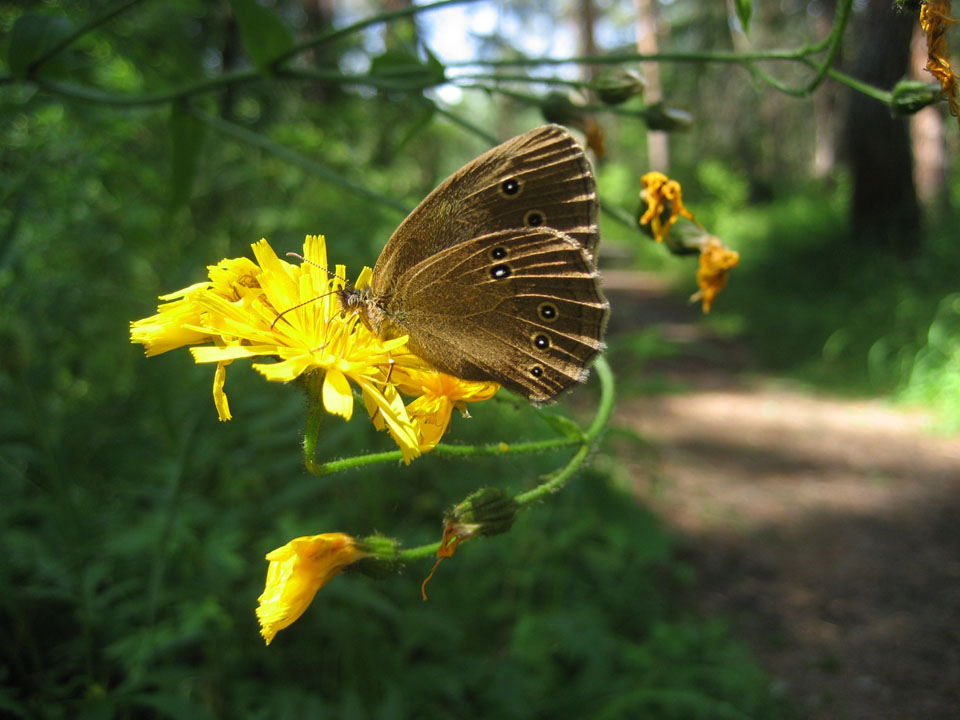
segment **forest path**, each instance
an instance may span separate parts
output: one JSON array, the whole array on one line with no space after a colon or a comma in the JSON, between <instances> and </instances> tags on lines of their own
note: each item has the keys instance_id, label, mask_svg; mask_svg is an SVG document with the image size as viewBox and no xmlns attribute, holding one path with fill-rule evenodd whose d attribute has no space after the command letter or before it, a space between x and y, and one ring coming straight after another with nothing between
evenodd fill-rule
<instances>
[{"instance_id":1,"label":"forest path","mask_svg":"<svg viewBox=\"0 0 960 720\"><path fill-rule=\"evenodd\" d=\"M656 278L630 273L605 273L605 288L612 304L611 335L654 322L689 351L659 364L657 371L688 389L678 393L625 397L617 405L614 423L633 429L651 441L654 452L629 460L638 496L685 537L683 557L697 569L696 601L705 612L728 616L805 718L936 720L960 717L960 438L932 435L933 419L923 413L894 409L883 402L814 395L749 372L749 352L741 343L711 337L695 324L699 309L681 304Z\"/></svg>"}]
</instances>

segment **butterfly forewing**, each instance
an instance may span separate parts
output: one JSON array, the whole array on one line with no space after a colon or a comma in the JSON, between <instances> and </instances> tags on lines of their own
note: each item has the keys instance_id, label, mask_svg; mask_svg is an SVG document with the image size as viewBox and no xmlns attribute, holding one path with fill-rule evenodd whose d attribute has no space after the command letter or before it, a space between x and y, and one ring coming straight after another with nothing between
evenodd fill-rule
<instances>
[{"instance_id":1,"label":"butterfly forewing","mask_svg":"<svg viewBox=\"0 0 960 720\"><path fill-rule=\"evenodd\" d=\"M373 288L375 295L389 292L389 283L423 260L445 249L473 239L478 234L510 229L547 227L564 233L586 251L588 258L593 258L598 238L596 189L591 167L580 145L568 131L558 125L546 125L505 142L467 164L430 193L395 231L378 259L374 273Z\"/></svg>"}]
</instances>

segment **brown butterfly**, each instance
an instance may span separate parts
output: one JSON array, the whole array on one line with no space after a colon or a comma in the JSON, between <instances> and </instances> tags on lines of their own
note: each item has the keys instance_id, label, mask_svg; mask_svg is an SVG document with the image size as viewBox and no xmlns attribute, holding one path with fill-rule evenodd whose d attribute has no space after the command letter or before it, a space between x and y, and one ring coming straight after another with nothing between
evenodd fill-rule
<instances>
[{"instance_id":1,"label":"brown butterfly","mask_svg":"<svg viewBox=\"0 0 960 720\"><path fill-rule=\"evenodd\" d=\"M357 310L368 327L383 339L409 335L408 349L443 372L468 380L493 380L539 405L586 378L590 363L604 347L602 339L610 308L599 287L594 255L598 239L596 186L590 165L579 143L562 127L548 124L505 142L465 165L429 194L393 233L376 263L370 286L340 291L343 310Z\"/></svg>"}]
</instances>

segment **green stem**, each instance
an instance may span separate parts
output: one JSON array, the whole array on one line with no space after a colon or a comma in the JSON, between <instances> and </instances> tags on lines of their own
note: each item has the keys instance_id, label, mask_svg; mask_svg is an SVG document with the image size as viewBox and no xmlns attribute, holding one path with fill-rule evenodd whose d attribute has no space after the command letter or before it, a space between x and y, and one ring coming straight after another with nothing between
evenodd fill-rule
<instances>
[{"instance_id":1,"label":"green stem","mask_svg":"<svg viewBox=\"0 0 960 720\"><path fill-rule=\"evenodd\" d=\"M550 85L557 85L578 88L594 88L593 84L589 82L550 77L542 77L526 75L509 75L486 73L455 74L447 79L451 81L464 80L479 80L499 82L515 82Z\"/></svg>"},{"instance_id":2,"label":"green stem","mask_svg":"<svg viewBox=\"0 0 960 720\"><path fill-rule=\"evenodd\" d=\"M525 507L547 495L556 492L581 466L591 450L595 441L609 420L612 411L614 398L614 379L613 374L605 358L601 356L593 365L601 384L601 396L597 412L590 426L584 434L582 443L575 454L562 469L556 472L545 482L529 491L516 495L515 499L521 507Z\"/></svg>"},{"instance_id":3,"label":"green stem","mask_svg":"<svg viewBox=\"0 0 960 720\"><path fill-rule=\"evenodd\" d=\"M341 38L361 31L375 24L384 23L410 16L431 11L452 5L465 4L477 0L442 0L429 5L410 6L400 10L382 13L316 37L299 44L277 57L270 65L275 71L285 61L303 52L332 42Z\"/></svg>"},{"instance_id":4,"label":"green stem","mask_svg":"<svg viewBox=\"0 0 960 720\"><path fill-rule=\"evenodd\" d=\"M125 0L112 9L80 26L76 30L62 38L38 58L32 62L27 72L27 76L31 77L41 66L57 55L83 35L108 22L118 15L143 1L144 0Z\"/></svg>"},{"instance_id":5,"label":"green stem","mask_svg":"<svg viewBox=\"0 0 960 720\"><path fill-rule=\"evenodd\" d=\"M814 46L818 50L827 49L827 55L821 63L815 62L806 55L796 58L816 70L816 75L804 86L797 88L792 87L780 81L760 68L754 67L752 63L747 63L746 67L759 79L780 92L796 97L805 97L811 94L823 81L827 77L831 76L832 65L839 51L842 38L851 13L853 0L842 0L837 8L833 26L829 35L819 46ZM867 96L874 97L868 91Z\"/></svg>"},{"instance_id":6,"label":"green stem","mask_svg":"<svg viewBox=\"0 0 960 720\"><path fill-rule=\"evenodd\" d=\"M264 79L262 75L251 70L222 75L215 78L200 81L172 90L134 95L117 93L43 77L36 77L32 80L43 89L71 99L87 102L125 107L147 106L163 104L184 99L197 94L225 87L229 85L245 83Z\"/></svg>"},{"instance_id":7,"label":"green stem","mask_svg":"<svg viewBox=\"0 0 960 720\"><path fill-rule=\"evenodd\" d=\"M473 60L448 63L446 67L450 68L465 67L512 67L549 66L569 64L594 65L609 65L640 62L694 62L741 63L745 61L796 61L816 52L816 48L811 46L785 50L771 50L747 52L669 52L644 54L640 53L613 53L601 56L576 56L564 58L519 58L496 60Z\"/></svg>"},{"instance_id":8,"label":"green stem","mask_svg":"<svg viewBox=\"0 0 960 720\"><path fill-rule=\"evenodd\" d=\"M276 71L276 75L281 78L317 82L334 83L344 85L363 85L389 91L402 91L415 92L445 84L446 80L422 82L413 82L409 76L395 77L374 74L354 75L347 75L338 71L318 69L307 70L282 68Z\"/></svg>"},{"instance_id":9,"label":"green stem","mask_svg":"<svg viewBox=\"0 0 960 720\"><path fill-rule=\"evenodd\" d=\"M638 227L636 219L630 212L618 206L606 203L602 197L600 199L600 209L605 215L627 228L635 231Z\"/></svg>"},{"instance_id":10,"label":"green stem","mask_svg":"<svg viewBox=\"0 0 960 720\"><path fill-rule=\"evenodd\" d=\"M304 464L309 472L317 475L316 449L325 410L322 400L322 373L314 373L307 380L308 413L303 444L303 458Z\"/></svg>"},{"instance_id":11,"label":"green stem","mask_svg":"<svg viewBox=\"0 0 960 720\"><path fill-rule=\"evenodd\" d=\"M435 108L437 113L447 118L456 124L492 145L496 145L500 142L497 137L462 118L441 106L440 104L434 103Z\"/></svg>"},{"instance_id":12,"label":"green stem","mask_svg":"<svg viewBox=\"0 0 960 720\"><path fill-rule=\"evenodd\" d=\"M580 441L568 438L554 438L544 440L510 444L505 447L499 443L476 446L472 445L460 445L438 444L430 455L443 458L481 457L515 454L538 453L572 446ZM396 450L344 458L314 465L310 470L314 475L325 475L383 463L397 463L403 460L402 451Z\"/></svg>"},{"instance_id":13,"label":"green stem","mask_svg":"<svg viewBox=\"0 0 960 720\"><path fill-rule=\"evenodd\" d=\"M827 75L832 79L882 103L889 104L892 99L892 93L881 89L869 84L858 80L847 74L832 68L827 71Z\"/></svg>"},{"instance_id":14,"label":"green stem","mask_svg":"<svg viewBox=\"0 0 960 720\"><path fill-rule=\"evenodd\" d=\"M615 387L613 374L605 358L601 355L594 364L594 369L600 381L601 393L597 411L588 429L584 432L582 440L563 439L557 441L557 447L573 444L579 444L577 451L561 469L551 475L550 479L529 491L516 495L515 499L521 508L528 507L545 496L557 492L563 485L582 465L590 453L599 435L607 424L612 413ZM394 559L403 563L434 556L441 545L436 542L400 551ZM509 446L513 452L520 444Z\"/></svg>"},{"instance_id":15,"label":"green stem","mask_svg":"<svg viewBox=\"0 0 960 720\"><path fill-rule=\"evenodd\" d=\"M355 194L368 199L380 206L387 207L405 215L412 209L408 205L389 196L375 192L320 165L303 157L295 152L239 125L199 111L189 106L189 111L200 121L226 135L255 146L288 162L301 168L311 174Z\"/></svg>"},{"instance_id":16,"label":"green stem","mask_svg":"<svg viewBox=\"0 0 960 720\"><path fill-rule=\"evenodd\" d=\"M481 90L490 94L495 93L511 98L531 106L542 107L544 100L539 96L505 89L501 87L478 84L463 84L456 86L465 89ZM645 119L647 115L647 108L626 108L619 106L596 104L575 105L576 110L583 113L601 112L628 117Z\"/></svg>"},{"instance_id":17,"label":"green stem","mask_svg":"<svg viewBox=\"0 0 960 720\"><path fill-rule=\"evenodd\" d=\"M815 77L802 89L802 95L808 95L820 85L827 76L840 50L840 44L846 28L851 12L853 0L841 0L837 7L833 25L828 39L827 54Z\"/></svg>"}]
</instances>

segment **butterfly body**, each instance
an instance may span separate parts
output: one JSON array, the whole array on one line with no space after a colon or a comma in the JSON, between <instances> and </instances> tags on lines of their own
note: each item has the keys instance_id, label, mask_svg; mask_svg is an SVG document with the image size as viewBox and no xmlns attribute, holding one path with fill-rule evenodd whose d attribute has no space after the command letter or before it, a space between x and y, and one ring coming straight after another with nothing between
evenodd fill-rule
<instances>
[{"instance_id":1,"label":"butterfly body","mask_svg":"<svg viewBox=\"0 0 960 720\"><path fill-rule=\"evenodd\" d=\"M597 203L592 171L577 141L559 126L544 126L500 145L465 166L428 195L395 232L378 258L369 287L342 291L339 301L346 311L359 311L365 324L381 338L408 336L408 349L443 372L468 380L493 380L539 404L548 401L567 388L586 379L588 365L603 348L602 338L609 307L601 292L593 257L597 240Z\"/></svg>"}]
</instances>

